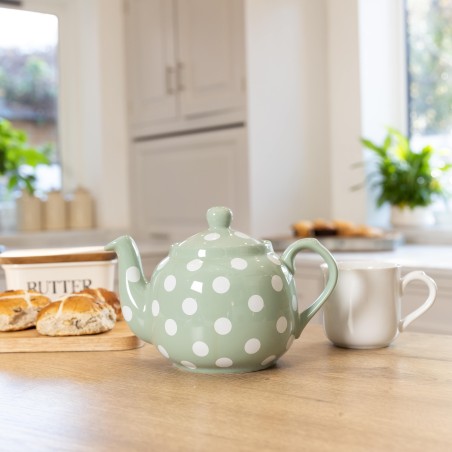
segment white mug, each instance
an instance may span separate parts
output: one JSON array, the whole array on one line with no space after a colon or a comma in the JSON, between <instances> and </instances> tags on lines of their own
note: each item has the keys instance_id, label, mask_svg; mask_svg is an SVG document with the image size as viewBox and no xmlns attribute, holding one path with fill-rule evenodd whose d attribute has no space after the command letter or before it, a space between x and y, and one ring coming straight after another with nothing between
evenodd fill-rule
<instances>
[{"instance_id":1,"label":"white mug","mask_svg":"<svg viewBox=\"0 0 452 452\"><path fill-rule=\"evenodd\" d=\"M324 329L329 340L335 345L348 348L368 349L386 347L414 320L427 311L432 305L436 299L437 289L436 282L422 271L413 271L402 277L401 272L401 266L397 264L374 261L344 261L338 263L338 282L328 301L324 305ZM401 313L401 300L407 284L415 280L423 281L428 286L428 296L425 302L414 311L402 318ZM327 267L322 265L323 274L327 277Z\"/></svg>"}]
</instances>

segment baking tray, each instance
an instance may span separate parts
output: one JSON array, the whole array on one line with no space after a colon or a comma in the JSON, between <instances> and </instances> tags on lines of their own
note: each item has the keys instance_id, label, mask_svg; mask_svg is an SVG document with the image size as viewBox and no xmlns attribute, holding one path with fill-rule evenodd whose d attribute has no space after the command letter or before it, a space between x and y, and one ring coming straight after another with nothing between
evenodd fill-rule
<instances>
[{"instance_id":1,"label":"baking tray","mask_svg":"<svg viewBox=\"0 0 452 452\"><path fill-rule=\"evenodd\" d=\"M399 233L386 233L384 236L376 238L356 237L327 236L319 237L313 237L318 240L330 251L340 252L341 251L346 252L389 251L394 250L404 242L403 236ZM283 237L267 238L272 242L274 250L279 252L284 250L292 243L299 239L298 237L290 236Z\"/></svg>"}]
</instances>

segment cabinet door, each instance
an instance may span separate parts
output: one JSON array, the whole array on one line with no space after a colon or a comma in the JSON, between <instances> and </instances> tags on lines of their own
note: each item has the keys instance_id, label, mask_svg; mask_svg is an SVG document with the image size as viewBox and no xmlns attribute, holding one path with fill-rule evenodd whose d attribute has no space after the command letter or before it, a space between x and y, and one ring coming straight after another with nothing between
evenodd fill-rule
<instances>
[{"instance_id":1,"label":"cabinet door","mask_svg":"<svg viewBox=\"0 0 452 452\"><path fill-rule=\"evenodd\" d=\"M126 4L126 23L128 80L130 101L129 103L131 123L133 129L137 130L141 127L145 127L148 123L173 118L177 115L177 98L175 81L174 28L174 6L172 0L129 0Z\"/></svg>"},{"instance_id":2,"label":"cabinet door","mask_svg":"<svg viewBox=\"0 0 452 452\"><path fill-rule=\"evenodd\" d=\"M180 102L181 111L183 115L194 115L240 107L243 103L244 94L243 65L244 56L243 33L243 5L241 0L177 0L178 37L178 67Z\"/></svg>"},{"instance_id":3,"label":"cabinet door","mask_svg":"<svg viewBox=\"0 0 452 452\"><path fill-rule=\"evenodd\" d=\"M230 130L189 135L137 143L133 146L134 170L132 178L134 198L133 203L135 226L148 235L163 236L172 241L183 239L207 228L206 213L208 208L218 205L230 206L234 213L234 228L246 232L248 228L247 189L246 177L247 169L244 148L244 129L232 129Z\"/></svg>"}]
</instances>

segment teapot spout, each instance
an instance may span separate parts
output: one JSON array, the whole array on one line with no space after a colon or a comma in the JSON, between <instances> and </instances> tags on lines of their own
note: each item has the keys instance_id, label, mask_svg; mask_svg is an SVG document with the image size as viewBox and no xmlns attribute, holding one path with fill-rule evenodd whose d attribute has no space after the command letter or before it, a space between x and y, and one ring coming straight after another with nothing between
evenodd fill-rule
<instances>
[{"instance_id":1,"label":"teapot spout","mask_svg":"<svg viewBox=\"0 0 452 452\"><path fill-rule=\"evenodd\" d=\"M118 268L119 290L121 306L123 315L130 328L138 337L147 342L150 342L150 336L152 328L145 324L144 319L149 319L149 316L144 315L146 308L146 291L148 284L144 275L141 259L138 249L134 240L129 236L125 235L114 240L104 247L106 250L115 251L118 256Z\"/></svg>"}]
</instances>

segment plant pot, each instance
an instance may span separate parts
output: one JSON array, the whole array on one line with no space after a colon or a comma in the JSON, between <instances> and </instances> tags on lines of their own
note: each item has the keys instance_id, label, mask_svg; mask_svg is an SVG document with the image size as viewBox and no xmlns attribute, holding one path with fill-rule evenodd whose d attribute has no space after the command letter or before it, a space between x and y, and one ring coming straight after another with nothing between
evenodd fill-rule
<instances>
[{"instance_id":1,"label":"plant pot","mask_svg":"<svg viewBox=\"0 0 452 452\"><path fill-rule=\"evenodd\" d=\"M422 227L434 225L435 221L433 213L429 207L416 207L412 209L406 207L402 208L395 206L391 206L391 223L393 226L406 227Z\"/></svg>"}]
</instances>

